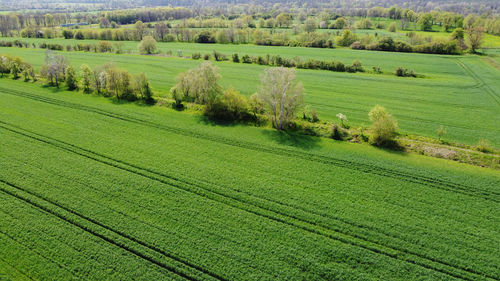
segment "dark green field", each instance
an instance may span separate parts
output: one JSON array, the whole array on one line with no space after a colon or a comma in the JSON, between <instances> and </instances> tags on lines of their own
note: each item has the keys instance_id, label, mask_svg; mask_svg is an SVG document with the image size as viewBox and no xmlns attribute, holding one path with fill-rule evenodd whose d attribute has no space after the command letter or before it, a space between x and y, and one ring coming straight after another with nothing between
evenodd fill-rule
<instances>
[{"instance_id":1,"label":"dark green field","mask_svg":"<svg viewBox=\"0 0 500 281\"><path fill-rule=\"evenodd\" d=\"M381 150L368 146L317 138L298 137L268 129L236 125L228 126L215 125L196 114L183 113L164 108L115 103L107 99L79 93L59 91L24 82L0 79L0 92L0 278L9 280L130 279L151 280L330 280L498 280L500 271L498 249L500 242L499 226L500 176L497 171L427 157Z\"/></svg>"}]
</instances>

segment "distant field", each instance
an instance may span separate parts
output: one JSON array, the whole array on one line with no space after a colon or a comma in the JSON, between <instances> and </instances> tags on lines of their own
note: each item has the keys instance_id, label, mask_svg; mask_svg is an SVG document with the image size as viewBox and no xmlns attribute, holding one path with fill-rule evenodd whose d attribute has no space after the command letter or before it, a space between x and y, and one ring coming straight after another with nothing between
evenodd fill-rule
<instances>
[{"instance_id":1,"label":"distant field","mask_svg":"<svg viewBox=\"0 0 500 281\"><path fill-rule=\"evenodd\" d=\"M0 246L0 277L15 280L121 279L126 280L324 280L365 279L391 280L496 280L500 270L498 216L500 177L498 172L444 160L381 150L368 146L317 138L297 137L272 130L245 126L217 126L198 116L163 108L114 103L110 99L55 89L8 79L0 79ZM192 64L182 60L161 59L163 65ZM146 68L155 65L156 58L141 58ZM121 56L133 65L135 56ZM85 54L90 62L97 59L91 55ZM40 60L34 51L31 57Z\"/></svg>"}]
</instances>

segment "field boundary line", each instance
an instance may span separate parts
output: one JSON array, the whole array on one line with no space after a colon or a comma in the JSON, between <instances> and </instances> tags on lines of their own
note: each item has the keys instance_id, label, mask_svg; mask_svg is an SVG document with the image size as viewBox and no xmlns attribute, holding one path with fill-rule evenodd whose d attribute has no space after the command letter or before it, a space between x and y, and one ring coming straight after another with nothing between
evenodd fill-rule
<instances>
[{"instance_id":1,"label":"field boundary line","mask_svg":"<svg viewBox=\"0 0 500 281\"><path fill-rule=\"evenodd\" d=\"M158 175L154 172L150 172L146 169L142 169L119 160L97 155L86 155L85 153L74 151L69 148L58 145L42 139L9 129L7 130L39 141L53 146L60 149L85 157L116 168L131 172L150 179L218 202L250 213L288 225L331 239L335 240L401 261L406 262L458 278L466 280L475 280L426 263L436 263L443 267L448 267L471 274L493 278L480 272L465 268L413 253L407 250L397 249L361 238L322 226L302 219L296 216L246 202L240 198L209 189L208 188L194 185L188 182L182 182L196 188L196 190L182 186L177 179L167 176ZM65 144L71 146L75 149L79 149L87 153L93 153L69 144ZM165 177L173 183L163 179L160 177ZM98 157L106 158L106 160L96 158ZM6 129L5 127L0 125L0 128ZM412 258L407 256L415 256ZM426 261L419 261L421 259Z\"/></svg>"},{"instance_id":2,"label":"field boundary line","mask_svg":"<svg viewBox=\"0 0 500 281\"><path fill-rule=\"evenodd\" d=\"M424 185L448 191L499 202L500 200L490 197L495 196L500 196L500 192L482 190L477 188L473 190L468 186L448 181L421 175L416 175L387 168L380 167L373 164L358 163L350 160L338 159L332 157L301 151L296 151L285 148L274 148L271 146L263 146L239 140L235 140L201 133L197 133L179 128L157 124L156 123L95 108L31 94L23 92L9 90L0 87L0 93L4 93L26 98L58 106L67 107L102 115L124 121L155 128L176 134L220 143L227 145L270 154L301 159L358 171L396 179L403 181Z\"/></svg>"}]
</instances>

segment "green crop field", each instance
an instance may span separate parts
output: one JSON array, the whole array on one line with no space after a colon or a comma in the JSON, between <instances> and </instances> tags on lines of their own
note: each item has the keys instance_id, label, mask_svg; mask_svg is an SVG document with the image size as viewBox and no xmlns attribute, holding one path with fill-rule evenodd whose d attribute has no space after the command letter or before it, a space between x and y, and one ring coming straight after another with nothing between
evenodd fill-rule
<instances>
[{"instance_id":1,"label":"green crop field","mask_svg":"<svg viewBox=\"0 0 500 281\"><path fill-rule=\"evenodd\" d=\"M236 125L215 125L198 115L155 106L143 106L133 103L117 103L110 99L55 89L9 79L0 80L0 278L10 280L61 280L78 279L101 280L343 280L498 280L500 271L499 230L500 174L496 171L429 157L377 149L370 146L277 132L270 129ZM67 56L77 64L85 61L94 64L109 58L126 61L132 66L136 59L142 59L144 71L158 71L169 80L174 66L184 69L197 63L190 60L71 53ZM438 83L448 77L446 62L455 65L457 59L434 57L446 65L438 65L435 78L414 83ZM313 71L300 73L301 78L330 75L338 80L363 79L370 83L371 75L340 75ZM237 67L230 63L220 65L224 75L231 71L248 69L248 76L263 69L255 66ZM477 71L484 66L475 58L458 58L468 70ZM36 64L43 59L40 51L8 49L31 57ZM481 96L478 84L470 103L481 98L486 107L488 95ZM413 95L414 107L424 107L425 92L423 97ZM461 85L474 84L471 77L463 72ZM449 104L459 104L462 98L449 95ZM321 96L311 94L309 101L321 102ZM167 87L156 76L155 87ZM335 92L339 85L323 86ZM448 70L462 73L463 67ZM468 115L459 120L466 123ZM396 104L402 100L391 98Z\"/></svg>"},{"instance_id":2,"label":"green crop field","mask_svg":"<svg viewBox=\"0 0 500 281\"><path fill-rule=\"evenodd\" d=\"M489 63L477 56L451 56L362 51L343 49L323 49L257 46L253 45L216 45L181 43L159 43L161 51L172 50L175 56L177 50L182 50L184 57L194 52L209 53L215 50L230 55L234 53L254 55L279 54L288 57L297 56L325 60L336 59L348 64L355 60L361 60L365 68L369 70L374 66L380 66L385 73L381 75L366 73L340 73L316 70L298 70L298 79L303 82L306 92L306 103L318 112L320 119L327 120L335 120L337 113L347 114L350 124L357 126L368 123L367 113L376 104L384 106L396 117L403 132L435 137L437 128L442 124L447 130L447 139L474 145L481 139L488 139L494 147L500 146L500 87L499 70ZM62 52L77 69L83 62L93 66L111 62L134 73L145 72L158 96L168 96L170 88L174 85L177 74L197 66L201 62L185 58L152 56L103 54L76 52ZM256 65L237 64L230 62L214 62L220 69L223 87L233 87L248 96L258 91L259 77L267 67ZM44 61L44 50L36 49L0 48L0 53L20 56L39 68ZM426 78L400 78L393 75L395 68L400 66L411 69ZM137 47L137 42L125 42L127 47L133 49ZM74 40L60 40L69 43L77 44Z\"/></svg>"}]
</instances>

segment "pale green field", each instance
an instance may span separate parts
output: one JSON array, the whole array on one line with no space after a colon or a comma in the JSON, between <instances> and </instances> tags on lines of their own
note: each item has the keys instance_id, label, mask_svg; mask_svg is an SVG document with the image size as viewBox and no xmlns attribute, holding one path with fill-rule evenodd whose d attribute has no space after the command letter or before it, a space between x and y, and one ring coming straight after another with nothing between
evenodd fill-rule
<instances>
[{"instance_id":1,"label":"pale green field","mask_svg":"<svg viewBox=\"0 0 500 281\"><path fill-rule=\"evenodd\" d=\"M398 119L402 132L437 137L435 132L441 124L447 128L445 139L453 140L469 144L475 144L481 139L488 139L496 148L500 143L499 125L500 121L500 107L499 103L500 89L499 71L477 56L449 56L360 51L345 49L323 49L276 47L266 47L250 45L211 45L180 43L160 43L160 47L163 52L167 50L182 50L185 56L193 52L212 52L214 49L229 55L235 51L241 54L261 55L278 53L290 57L297 56L321 59L334 59L349 63L359 58L368 70L373 66L379 66L388 73L381 75L361 73L354 74L312 70L298 70L298 79L304 83L306 91L306 103L318 112L320 119L327 120L336 120L336 113L346 114L352 125L369 124L367 115L370 109L377 104L384 106ZM101 54L77 52L63 52L77 68L84 63L94 66L110 62L127 69L132 73L145 72L151 81L156 94L160 96L168 96L170 88L174 85L177 74L197 65L201 62L186 58L128 55ZM214 62L220 69L223 87L233 87L248 96L258 91L259 79L266 66L237 64L230 62ZM39 68L43 62L44 50L9 48L1 48L0 53L21 56ZM391 74L398 65L409 68L426 78L399 78ZM126 46L133 48L135 44L128 42Z\"/></svg>"}]
</instances>

